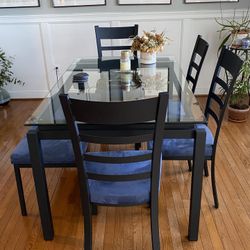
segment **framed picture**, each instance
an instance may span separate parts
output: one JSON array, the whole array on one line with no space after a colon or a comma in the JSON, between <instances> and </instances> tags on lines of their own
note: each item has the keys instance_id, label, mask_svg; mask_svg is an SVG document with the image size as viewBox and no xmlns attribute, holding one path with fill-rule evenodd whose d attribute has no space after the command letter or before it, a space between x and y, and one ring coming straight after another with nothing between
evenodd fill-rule
<instances>
[{"instance_id":1,"label":"framed picture","mask_svg":"<svg viewBox=\"0 0 250 250\"><path fill-rule=\"evenodd\" d=\"M52 0L53 4L53 7L68 7L85 6L93 6L102 5L106 5L106 0Z\"/></svg>"},{"instance_id":2,"label":"framed picture","mask_svg":"<svg viewBox=\"0 0 250 250\"><path fill-rule=\"evenodd\" d=\"M39 7L40 5L40 1L38 0L11 0L13 1L7 0L0 0L0 8L16 8L20 7L18 8L29 7Z\"/></svg>"},{"instance_id":3,"label":"framed picture","mask_svg":"<svg viewBox=\"0 0 250 250\"><path fill-rule=\"evenodd\" d=\"M227 3L234 2L239 2L239 0L185 0L185 3L214 3L218 2L216 3L229 2Z\"/></svg>"},{"instance_id":4,"label":"framed picture","mask_svg":"<svg viewBox=\"0 0 250 250\"><path fill-rule=\"evenodd\" d=\"M121 5L154 5L169 4L167 5L171 4L171 1L173 0L118 0L118 4Z\"/></svg>"}]
</instances>

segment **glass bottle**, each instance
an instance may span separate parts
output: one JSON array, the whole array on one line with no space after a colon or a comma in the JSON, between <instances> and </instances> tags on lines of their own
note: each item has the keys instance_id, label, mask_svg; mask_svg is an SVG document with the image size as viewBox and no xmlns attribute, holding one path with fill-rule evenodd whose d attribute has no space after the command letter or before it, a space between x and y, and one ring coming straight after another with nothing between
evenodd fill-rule
<instances>
[{"instance_id":1,"label":"glass bottle","mask_svg":"<svg viewBox=\"0 0 250 250\"><path fill-rule=\"evenodd\" d=\"M120 62L120 71L127 71L131 69L130 53L130 51L128 50L123 50L125 51L121 51Z\"/></svg>"}]
</instances>

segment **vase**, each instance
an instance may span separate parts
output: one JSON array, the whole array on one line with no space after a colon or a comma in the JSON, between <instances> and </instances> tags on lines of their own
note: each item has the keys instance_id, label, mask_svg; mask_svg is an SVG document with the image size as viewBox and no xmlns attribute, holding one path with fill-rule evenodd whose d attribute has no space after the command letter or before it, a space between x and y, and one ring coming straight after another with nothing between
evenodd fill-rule
<instances>
[{"instance_id":1,"label":"vase","mask_svg":"<svg viewBox=\"0 0 250 250\"><path fill-rule=\"evenodd\" d=\"M242 40L242 47L246 49L250 47L250 36L247 37L243 39Z\"/></svg>"},{"instance_id":2,"label":"vase","mask_svg":"<svg viewBox=\"0 0 250 250\"><path fill-rule=\"evenodd\" d=\"M155 64L156 62L156 52L149 53L145 52L140 52L140 63L143 64Z\"/></svg>"},{"instance_id":3,"label":"vase","mask_svg":"<svg viewBox=\"0 0 250 250\"><path fill-rule=\"evenodd\" d=\"M4 105L8 103L10 100L10 96L8 92L4 89L0 87L0 105Z\"/></svg>"}]
</instances>

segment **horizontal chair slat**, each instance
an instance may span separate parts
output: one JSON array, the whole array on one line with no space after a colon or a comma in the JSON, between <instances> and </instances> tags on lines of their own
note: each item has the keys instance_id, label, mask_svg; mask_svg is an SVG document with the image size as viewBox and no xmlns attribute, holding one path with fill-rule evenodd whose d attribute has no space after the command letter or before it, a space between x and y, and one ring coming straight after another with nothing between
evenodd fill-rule
<instances>
[{"instance_id":1,"label":"horizontal chair slat","mask_svg":"<svg viewBox=\"0 0 250 250\"><path fill-rule=\"evenodd\" d=\"M113 157L99 156L87 154L84 154L84 160L87 161L105 163L117 164L122 163L128 163L139 162L144 161L151 160L152 156L152 154L150 153L146 154L132 156L124 157Z\"/></svg>"},{"instance_id":2,"label":"horizontal chair slat","mask_svg":"<svg viewBox=\"0 0 250 250\"><path fill-rule=\"evenodd\" d=\"M91 143L111 144L132 144L136 142L138 143L143 142L149 141L153 139L153 135L149 134L150 135L145 135L125 136L117 138L117 137L108 136L104 137L100 137L100 135L96 136L92 135L81 135L80 137L82 141L87 141Z\"/></svg>"},{"instance_id":3,"label":"horizontal chair slat","mask_svg":"<svg viewBox=\"0 0 250 250\"><path fill-rule=\"evenodd\" d=\"M211 98L213 98L219 105L221 109L224 105L223 101L215 94L213 93L211 93Z\"/></svg>"},{"instance_id":4,"label":"horizontal chair slat","mask_svg":"<svg viewBox=\"0 0 250 250\"><path fill-rule=\"evenodd\" d=\"M147 179L151 178L151 172L146 172L142 173L127 175L104 175L92 173L87 173L88 175L88 179L96 180L101 181L119 182L128 181L140 180Z\"/></svg>"},{"instance_id":5,"label":"horizontal chair slat","mask_svg":"<svg viewBox=\"0 0 250 250\"><path fill-rule=\"evenodd\" d=\"M192 61L191 66L197 70L199 69L199 67L194 61L193 63Z\"/></svg>"},{"instance_id":6,"label":"horizontal chair slat","mask_svg":"<svg viewBox=\"0 0 250 250\"><path fill-rule=\"evenodd\" d=\"M177 138L185 139L194 138L195 134L195 130L194 129L186 130L180 129L178 130L165 130L164 133L164 138L173 139L179 139Z\"/></svg>"},{"instance_id":7,"label":"horizontal chair slat","mask_svg":"<svg viewBox=\"0 0 250 250\"><path fill-rule=\"evenodd\" d=\"M213 117L217 124L219 124L219 119L215 112L209 108L208 108L207 112Z\"/></svg>"},{"instance_id":8,"label":"horizontal chair slat","mask_svg":"<svg viewBox=\"0 0 250 250\"><path fill-rule=\"evenodd\" d=\"M193 82L191 83L195 82L195 80L192 76L188 75L187 78L187 80Z\"/></svg>"},{"instance_id":9,"label":"horizontal chair slat","mask_svg":"<svg viewBox=\"0 0 250 250\"><path fill-rule=\"evenodd\" d=\"M116 50L127 49L131 49L131 46L106 46L101 48L103 49L101 50Z\"/></svg>"},{"instance_id":10,"label":"horizontal chair slat","mask_svg":"<svg viewBox=\"0 0 250 250\"><path fill-rule=\"evenodd\" d=\"M221 79L218 77L216 77L215 82L219 84L225 91L228 91L228 87L227 83L226 83Z\"/></svg>"}]
</instances>

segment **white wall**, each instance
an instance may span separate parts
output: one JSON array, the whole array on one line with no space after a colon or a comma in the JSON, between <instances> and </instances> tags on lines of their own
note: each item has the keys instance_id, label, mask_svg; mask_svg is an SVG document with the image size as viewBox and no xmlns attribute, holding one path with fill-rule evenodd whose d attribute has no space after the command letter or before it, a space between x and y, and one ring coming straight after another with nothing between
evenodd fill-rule
<instances>
[{"instance_id":1,"label":"white wall","mask_svg":"<svg viewBox=\"0 0 250 250\"><path fill-rule=\"evenodd\" d=\"M165 56L174 56L182 67L185 75L197 34L201 34L210 44L207 57L204 63L197 89L197 93L202 94L206 94L208 90L217 58L217 50L219 42L218 26L215 21L215 17L220 17L220 12L215 10L209 11L202 11L196 12L166 12L150 13L146 12L134 13L103 13L81 14L71 14L28 16L4 16L0 17L0 47L4 49L7 54L15 57L14 68L16 77L26 82L24 86L8 86L7 88L13 98L35 98L44 97L56 79L55 74L55 67L58 66L60 75L76 57L93 57L97 55L94 31L94 25L109 26L120 26L137 23L139 24L139 34L144 30L149 30L156 28L159 32L164 31L167 36L171 39L170 43L161 54ZM233 15L233 10L224 11L224 17Z\"/></svg>"}]
</instances>

